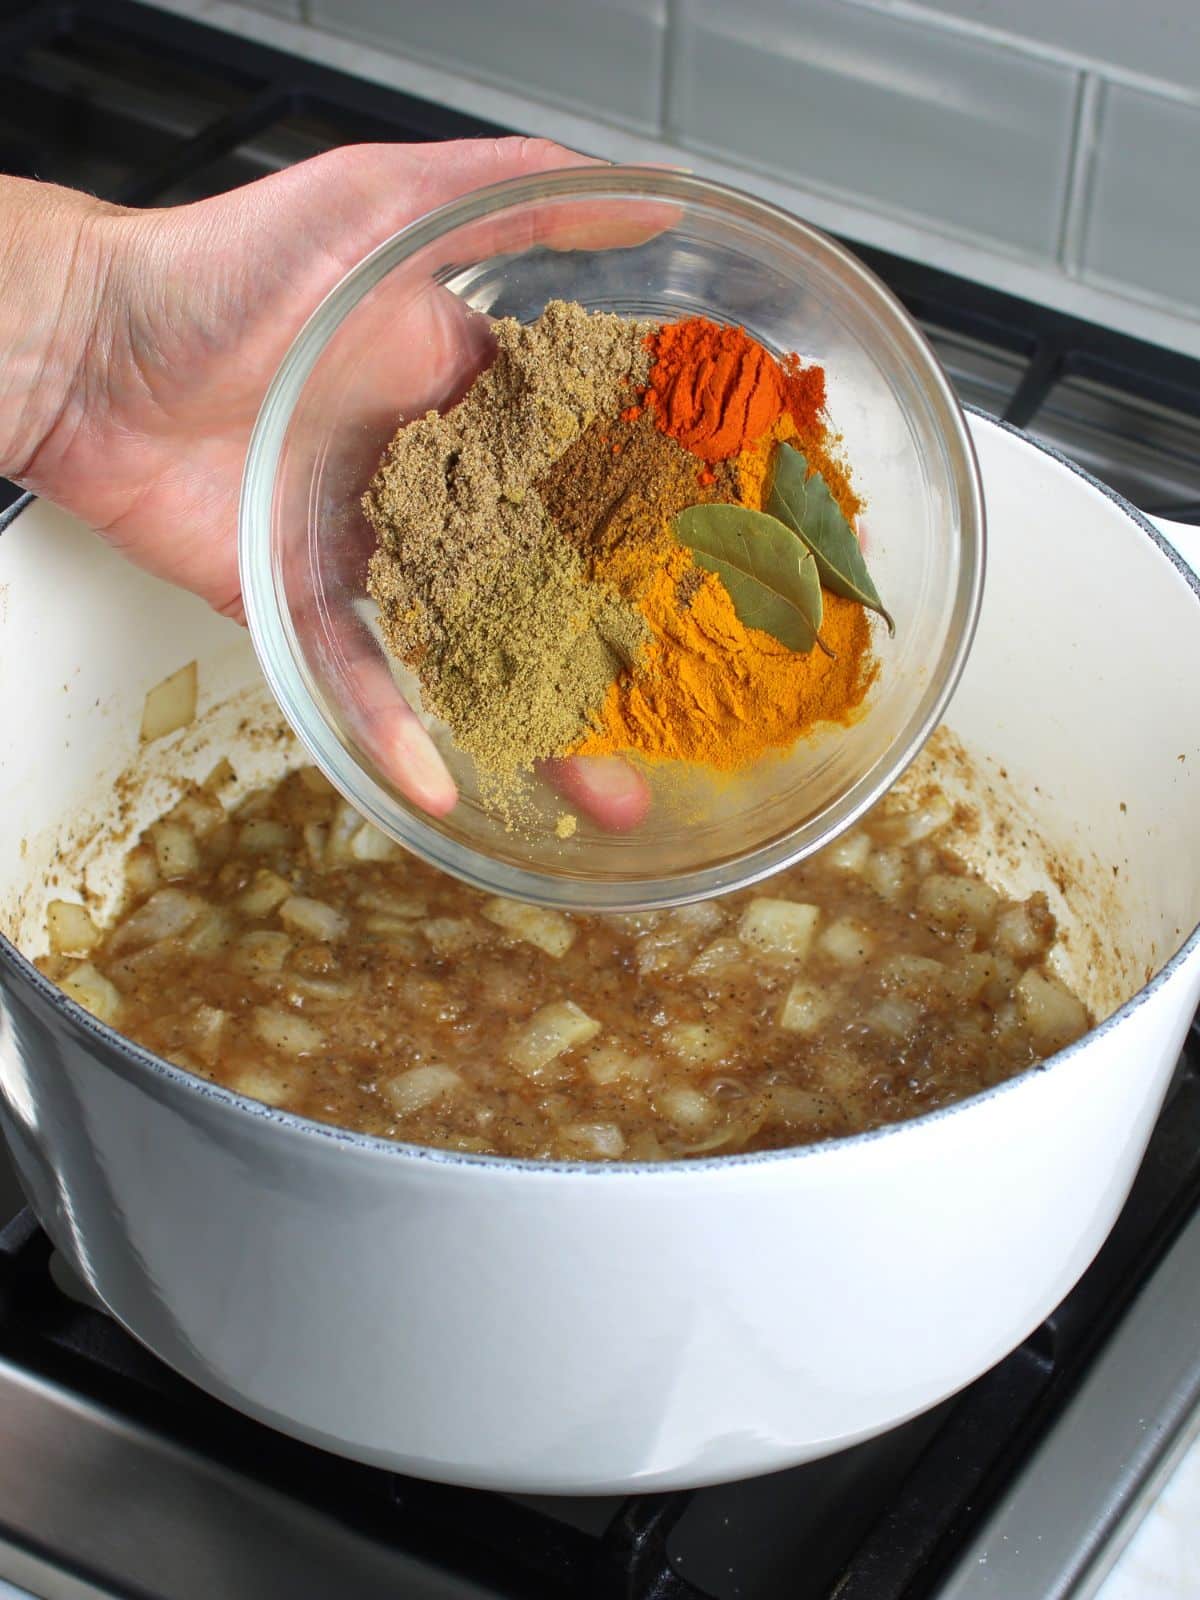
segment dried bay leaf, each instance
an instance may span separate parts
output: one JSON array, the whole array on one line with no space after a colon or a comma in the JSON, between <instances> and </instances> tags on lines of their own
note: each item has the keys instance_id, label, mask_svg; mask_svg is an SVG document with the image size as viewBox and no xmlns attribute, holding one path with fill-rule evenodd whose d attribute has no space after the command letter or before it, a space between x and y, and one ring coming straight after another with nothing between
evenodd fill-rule
<instances>
[{"instance_id":1,"label":"dried bay leaf","mask_svg":"<svg viewBox=\"0 0 1200 1600\"><path fill-rule=\"evenodd\" d=\"M819 573L815 558L794 532L773 516L730 504L701 504L680 512L672 524L676 538L691 551L698 565L717 575L725 586L739 620L748 627L759 628L793 651L808 652L819 639L823 610Z\"/></svg>"},{"instance_id":2,"label":"dried bay leaf","mask_svg":"<svg viewBox=\"0 0 1200 1600\"><path fill-rule=\"evenodd\" d=\"M773 478L765 509L797 534L815 557L821 581L834 593L867 606L884 618L890 634L895 635L895 623L882 603L871 578L858 539L838 507L820 473L809 474L805 455L783 442L776 451Z\"/></svg>"}]
</instances>

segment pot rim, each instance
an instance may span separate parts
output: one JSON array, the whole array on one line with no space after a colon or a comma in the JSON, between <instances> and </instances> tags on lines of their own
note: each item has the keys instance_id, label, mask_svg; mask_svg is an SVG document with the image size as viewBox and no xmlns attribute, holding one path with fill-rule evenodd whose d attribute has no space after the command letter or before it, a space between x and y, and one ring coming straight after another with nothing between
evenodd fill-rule
<instances>
[{"instance_id":1,"label":"pot rim","mask_svg":"<svg viewBox=\"0 0 1200 1600\"><path fill-rule=\"evenodd\" d=\"M672 1181L697 1173L737 1173L749 1167L826 1159L959 1116L977 1112L999 1096L1015 1092L1050 1071L1063 1069L1097 1038L1114 1032L1175 976L1200 949L1200 922L1154 977L1095 1028L1042 1063L970 1097L908 1119L817 1143L771 1150L659 1162L557 1162L442 1149L388 1139L314 1121L249 1098L223 1086L198 1077L156 1055L95 1018L43 974L0 932L0 972L31 986L35 993L82 1033L93 1035L128 1077L146 1072L163 1087L208 1101L241 1118L248 1114L273 1125L288 1137L347 1145L375 1159L489 1173L501 1172L522 1177L579 1177L610 1182L633 1177ZM1200 577L1151 523L1128 499L1047 444L972 405L963 407L972 417L1011 435L1045 455L1098 491L1165 555L1200 603ZM0 515L0 535L36 497L27 493Z\"/></svg>"}]
</instances>

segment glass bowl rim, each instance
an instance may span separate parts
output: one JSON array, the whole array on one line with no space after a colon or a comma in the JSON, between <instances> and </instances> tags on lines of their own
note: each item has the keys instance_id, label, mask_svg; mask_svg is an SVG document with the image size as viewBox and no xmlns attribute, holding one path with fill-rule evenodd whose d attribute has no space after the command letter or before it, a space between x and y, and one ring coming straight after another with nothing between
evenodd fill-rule
<instances>
[{"instance_id":1,"label":"glass bowl rim","mask_svg":"<svg viewBox=\"0 0 1200 1600\"><path fill-rule=\"evenodd\" d=\"M907 311L876 274L841 244L782 208L726 184L673 169L609 164L548 170L479 188L424 214L391 235L348 271L321 300L294 338L267 390L251 433L237 514L239 574L250 639L271 693L305 749L342 795L383 832L432 865L487 893L577 912L611 912L668 908L750 886L790 866L845 831L896 782L937 726L962 674L977 627L986 565L986 518L980 471L964 413L935 352ZM961 623L949 651L944 647L920 703L889 751L823 812L818 835L806 823L735 858L662 877L584 878L504 862L442 831L414 808L398 807L370 771L351 755L343 738L321 707L279 588L272 544L273 508L283 444L297 403L323 352L355 306L393 269L453 230L526 203L607 193L612 198L661 200L723 211L744 225L756 225L850 284L906 352L945 443L952 475L961 488L964 555L951 615Z\"/></svg>"}]
</instances>

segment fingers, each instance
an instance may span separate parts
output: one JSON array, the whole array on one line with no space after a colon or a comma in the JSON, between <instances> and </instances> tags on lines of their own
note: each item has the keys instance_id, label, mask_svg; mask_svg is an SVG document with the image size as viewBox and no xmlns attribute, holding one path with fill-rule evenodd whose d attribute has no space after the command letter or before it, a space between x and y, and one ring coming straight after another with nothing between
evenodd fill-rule
<instances>
[{"instance_id":1,"label":"fingers","mask_svg":"<svg viewBox=\"0 0 1200 1600\"><path fill-rule=\"evenodd\" d=\"M351 638L341 640L345 648L339 672L345 692L341 700L354 736L382 774L410 802L434 816L443 816L453 809L457 799L457 788L428 732L402 696L371 635L364 627Z\"/></svg>"},{"instance_id":2,"label":"fingers","mask_svg":"<svg viewBox=\"0 0 1200 1600\"><path fill-rule=\"evenodd\" d=\"M616 833L631 831L643 822L650 808L651 798L649 787L642 775L622 759L615 757L575 757L545 764L545 775L557 792L605 831Z\"/></svg>"}]
</instances>

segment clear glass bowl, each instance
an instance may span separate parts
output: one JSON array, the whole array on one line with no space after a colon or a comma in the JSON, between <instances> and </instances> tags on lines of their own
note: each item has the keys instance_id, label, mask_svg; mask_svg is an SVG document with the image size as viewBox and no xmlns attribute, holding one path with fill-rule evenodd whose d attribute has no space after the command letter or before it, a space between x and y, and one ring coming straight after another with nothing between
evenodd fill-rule
<instances>
[{"instance_id":1,"label":"clear glass bowl","mask_svg":"<svg viewBox=\"0 0 1200 1600\"><path fill-rule=\"evenodd\" d=\"M890 786L940 719L968 652L981 597L984 557L983 493L965 420L935 356L901 306L868 270L838 245L775 207L703 179L654 169L595 167L554 172L481 190L427 216L387 241L345 277L298 335L268 392L251 441L242 493L240 539L243 590L253 641L273 692L298 735L335 786L386 833L437 866L489 892L574 909L617 910L676 904L735 889L781 869L831 840ZM666 320L694 314L741 325L775 354L793 351L826 367L830 416L867 507L861 524L874 578L896 620L896 637L874 628L880 670L861 717L850 727L827 727L729 780L671 766L651 771L653 803L644 824L626 833L604 833L581 817L573 837L558 839L553 821L568 805L541 779L531 780L530 798L545 826L512 831L479 799L472 762L435 723L432 730L461 791L453 812L438 820L409 804L380 767L374 711L394 693L413 694L412 679L385 663L374 638L364 570L373 542L358 501L397 422L456 401L478 368L489 316L533 321L555 297L630 316Z\"/></svg>"}]
</instances>

